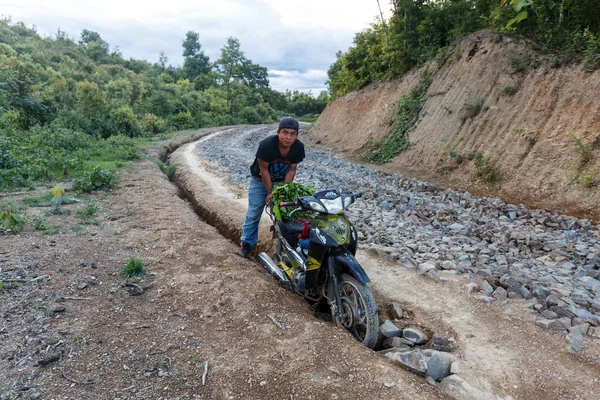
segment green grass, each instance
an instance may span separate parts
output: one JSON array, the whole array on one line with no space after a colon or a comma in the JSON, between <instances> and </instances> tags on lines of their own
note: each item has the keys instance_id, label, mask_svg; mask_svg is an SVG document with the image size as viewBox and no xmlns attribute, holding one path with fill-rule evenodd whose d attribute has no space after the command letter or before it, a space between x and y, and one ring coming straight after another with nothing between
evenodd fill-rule
<instances>
[{"instance_id":1,"label":"green grass","mask_svg":"<svg viewBox=\"0 0 600 400\"><path fill-rule=\"evenodd\" d=\"M143 264L142 260L138 259L134 257L130 257L126 262L124 267L121 271L125 276L129 278L146 274L147 272Z\"/></svg>"},{"instance_id":2,"label":"green grass","mask_svg":"<svg viewBox=\"0 0 600 400\"><path fill-rule=\"evenodd\" d=\"M412 89L409 93L402 96L399 101L396 111L396 118L390 134L381 142L370 141L371 150L363 157L366 161L382 164L390 161L403 151L409 148L408 132L417 123L418 117L424 103L424 96L431 82L430 76L422 76L419 87Z\"/></svg>"}]
</instances>

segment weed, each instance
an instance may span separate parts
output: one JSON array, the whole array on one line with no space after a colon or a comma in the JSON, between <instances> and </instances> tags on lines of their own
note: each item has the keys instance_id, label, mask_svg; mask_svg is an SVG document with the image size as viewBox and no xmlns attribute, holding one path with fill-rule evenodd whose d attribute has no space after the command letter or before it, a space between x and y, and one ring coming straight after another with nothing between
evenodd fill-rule
<instances>
[{"instance_id":1,"label":"weed","mask_svg":"<svg viewBox=\"0 0 600 400\"><path fill-rule=\"evenodd\" d=\"M399 101L396 112L396 119L391 132L380 144L371 140L372 148L364 157L365 160L381 164L388 162L410 146L408 139L408 132L416 123L424 102L424 95L432 81L428 76L422 75L419 87L413 89L407 94L402 96Z\"/></svg>"},{"instance_id":2,"label":"weed","mask_svg":"<svg viewBox=\"0 0 600 400\"><path fill-rule=\"evenodd\" d=\"M3 230L8 233L12 233L17 232L22 230L27 221L24 217L17 213L15 213L11 207L7 207L4 212L0 213L0 230Z\"/></svg>"},{"instance_id":3,"label":"weed","mask_svg":"<svg viewBox=\"0 0 600 400\"><path fill-rule=\"evenodd\" d=\"M489 158L485 156L480 152L479 152L474 155L473 161L477 171L477 175L482 178L486 183L493 184L499 181L500 177L499 173L491 164L490 166Z\"/></svg>"},{"instance_id":4,"label":"weed","mask_svg":"<svg viewBox=\"0 0 600 400\"><path fill-rule=\"evenodd\" d=\"M440 175L444 175L449 172L449 166L445 164L442 164L436 168L435 173L439 174Z\"/></svg>"},{"instance_id":5,"label":"weed","mask_svg":"<svg viewBox=\"0 0 600 400\"><path fill-rule=\"evenodd\" d=\"M519 88L515 86L504 86L500 92L501 97L502 96L514 96L519 90Z\"/></svg>"},{"instance_id":6,"label":"weed","mask_svg":"<svg viewBox=\"0 0 600 400\"><path fill-rule=\"evenodd\" d=\"M71 210L67 209L63 209L63 208L57 205L57 206L51 208L47 213L47 215L69 215L71 214Z\"/></svg>"},{"instance_id":7,"label":"weed","mask_svg":"<svg viewBox=\"0 0 600 400\"><path fill-rule=\"evenodd\" d=\"M88 204L82 209L80 209L76 211L76 216L82 218L89 218L97 214L99 210L99 207L96 202L92 202Z\"/></svg>"},{"instance_id":8,"label":"weed","mask_svg":"<svg viewBox=\"0 0 600 400\"><path fill-rule=\"evenodd\" d=\"M172 179L176 170L179 165L177 164L172 164L168 165L164 164L160 159L154 158L153 160L154 162L168 178L169 180L173 180Z\"/></svg>"},{"instance_id":9,"label":"weed","mask_svg":"<svg viewBox=\"0 0 600 400\"><path fill-rule=\"evenodd\" d=\"M26 198L20 201L21 204L25 206L34 206L42 204L48 204L52 198L52 194L46 194L38 197L34 197Z\"/></svg>"},{"instance_id":10,"label":"weed","mask_svg":"<svg viewBox=\"0 0 600 400\"><path fill-rule=\"evenodd\" d=\"M59 340L57 338L53 337L47 337L43 340L45 340L46 344L50 345L54 345L54 344L58 343Z\"/></svg>"},{"instance_id":11,"label":"weed","mask_svg":"<svg viewBox=\"0 0 600 400\"><path fill-rule=\"evenodd\" d=\"M473 118L478 115L481 111L483 107L484 103L484 99L478 99L473 103L465 103L461 109L460 112L461 121L463 122L470 118Z\"/></svg>"},{"instance_id":12,"label":"weed","mask_svg":"<svg viewBox=\"0 0 600 400\"><path fill-rule=\"evenodd\" d=\"M595 168L591 168L575 178L574 182L580 184L586 188L590 188L596 185L596 179L595 177L596 173L596 169Z\"/></svg>"},{"instance_id":13,"label":"weed","mask_svg":"<svg viewBox=\"0 0 600 400\"><path fill-rule=\"evenodd\" d=\"M142 260L138 259L134 257L130 257L126 262L124 267L121 272L128 278L143 275L147 273L146 269L144 267Z\"/></svg>"},{"instance_id":14,"label":"weed","mask_svg":"<svg viewBox=\"0 0 600 400\"><path fill-rule=\"evenodd\" d=\"M588 164L591 160L591 145L585 143L582 139L578 137L572 132L570 132L569 135L574 146L574 151L578 154L579 160L579 166L582 167Z\"/></svg>"},{"instance_id":15,"label":"weed","mask_svg":"<svg viewBox=\"0 0 600 400\"><path fill-rule=\"evenodd\" d=\"M4 287L4 282L2 281L0 281L0 289L1 291Z\"/></svg>"}]
</instances>

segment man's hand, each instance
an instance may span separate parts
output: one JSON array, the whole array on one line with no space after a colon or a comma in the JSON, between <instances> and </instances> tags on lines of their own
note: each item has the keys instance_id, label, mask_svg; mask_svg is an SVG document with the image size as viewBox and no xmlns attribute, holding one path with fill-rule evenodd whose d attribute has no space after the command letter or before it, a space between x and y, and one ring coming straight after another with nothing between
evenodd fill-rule
<instances>
[{"instance_id":1,"label":"man's hand","mask_svg":"<svg viewBox=\"0 0 600 400\"><path fill-rule=\"evenodd\" d=\"M269 193L266 198L265 200L265 204L268 205L272 198L272 194L270 193Z\"/></svg>"}]
</instances>

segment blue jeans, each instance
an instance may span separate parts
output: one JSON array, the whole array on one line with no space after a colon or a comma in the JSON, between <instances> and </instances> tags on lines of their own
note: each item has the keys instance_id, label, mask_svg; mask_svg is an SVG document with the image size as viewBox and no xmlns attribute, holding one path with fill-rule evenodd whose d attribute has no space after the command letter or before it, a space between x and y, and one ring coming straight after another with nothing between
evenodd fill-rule
<instances>
[{"instance_id":1,"label":"blue jeans","mask_svg":"<svg viewBox=\"0 0 600 400\"><path fill-rule=\"evenodd\" d=\"M252 250L253 249L258 240L258 229L261 216L265 206L265 201L268 194L263 182L255 179L251 176L248 192L248 207L243 228L243 233L240 242L248 244Z\"/></svg>"}]
</instances>

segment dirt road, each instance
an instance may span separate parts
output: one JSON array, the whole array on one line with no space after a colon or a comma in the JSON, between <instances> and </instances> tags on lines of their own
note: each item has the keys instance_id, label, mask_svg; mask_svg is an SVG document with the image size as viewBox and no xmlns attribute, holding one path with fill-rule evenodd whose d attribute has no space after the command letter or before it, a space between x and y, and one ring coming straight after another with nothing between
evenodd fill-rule
<instances>
[{"instance_id":1,"label":"dirt road","mask_svg":"<svg viewBox=\"0 0 600 400\"><path fill-rule=\"evenodd\" d=\"M441 399L449 396L384 357L361 346L347 333L314 316L307 303L281 288L257 263L234 256L235 244L230 238L237 238L243 217L243 192L209 173L202 162L190 156L193 143L176 150L170 161L179 164L175 177L181 189L172 184L151 161L138 161L122 174L120 186L106 195L99 193L81 199L83 203L65 206L63 214L48 214L46 208L30 209L57 227L58 233L49 236L34 230L0 237L0 273L5 285L0 294L0 398L95 399L331 399L360 398L399 399ZM463 360L463 377L478 389L513 399L592 399L598 395L597 344L589 342L580 356L569 355L563 338L538 329L521 303L512 302L506 307L488 306L468 296L461 277L450 275L439 281L428 281L403 267L361 252L358 257L372 279L375 295L384 319L389 302L398 301L407 309L407 324L454 337L457 344L455 354ZM120 271L128 257L140 257L149 273L137 284L145 289L142 294L131 296ZM95 199L100 210L87 220L77 216L76 211ZM171 148L216 130L208 130L171 141ZM272 323L274 318L285 330Z\"/></svg>"}]
</instances>

